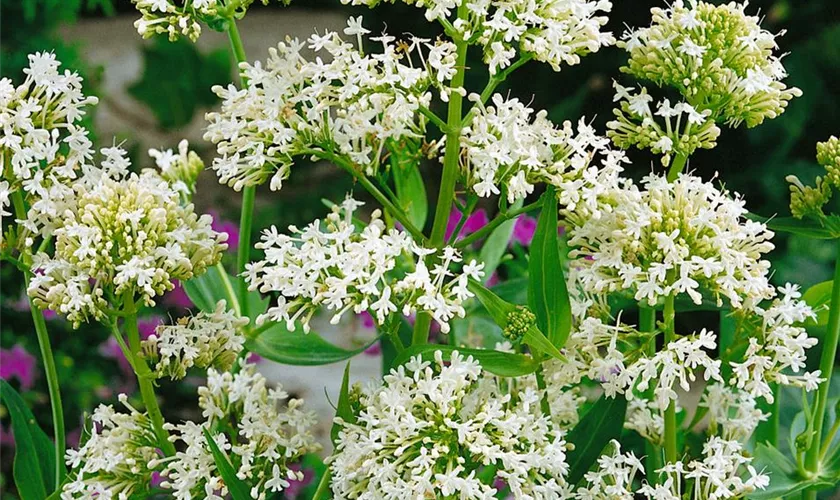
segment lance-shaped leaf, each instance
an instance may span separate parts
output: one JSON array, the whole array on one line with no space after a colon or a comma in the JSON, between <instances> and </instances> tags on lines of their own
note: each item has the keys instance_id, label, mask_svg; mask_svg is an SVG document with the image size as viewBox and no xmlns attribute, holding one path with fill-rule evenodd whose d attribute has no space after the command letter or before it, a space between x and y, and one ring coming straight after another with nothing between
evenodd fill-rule
<instances>
[{"instance_id":1,"label":"lance-shaped leaf","mask_svg":"<svg viewBox=\"0 0 840 500\"><path fill-rule=\"evenodd\" d=\"M353 412L350 402L349 387L350 361L346 365L343 376L338 403L336 409L336 417L341 418L345 423L356 423L356 417ZM336 422L334 422L331 431L331 440L335 445L341 426Z\"/></svg>"},{"instance_id":2,"label":"lance-shaped leaf","mask_svg":"<svg viewBox=\"0 0 840 500\"><path fill-rule=\"evenodd\" d=\"M413 141L405 140L397 144L389 145L390 153L390 164L399 205L406 213L411 223L416 227L422 229L425 224L428 213L428 202L424 182L419 169L419 160L422 156L419 151L419 145Z\"/></svg>"},{"instance_id":3,"label":"lance-shaped leaf","mask_svg":"<svg viewBox=\"0 0 840 500\"><path fill-rule=\"evenodd\" d=\"M567 442L574 445L574 449L569 451L567 455L567 461L569 467L568 484L576 485L600 456L605 447L614 439L619 439L623 427L627 403L626 399L622 396L612 398L602 395L601 397L569 433L566 438Z\"/></svg>"},{"instance_id":4,"label":"lance-shaped leaf","mask_svg":"<svg viewBox=\"0 0 840 500\"><path fill-rule=\"evenodd\" d=\"M245 342L246 349L263 357L282 364L302 366L311 366L331 364L349 359L365 350L377 341L379 337L374 338L365 344L355 349L346 349L335 345L327 341L315 332L305 333L299 325L294 331L289 331L283 323L273 323L270 327L258 333L256 337L250 338Z\"/></svg>"},{"instance_id":5,"label":"lance-shaped leaf","mask_svg":"<svg viewBox=\"0 0 840 500\"><path fill-rule=\"evenodd\" d=\"M486 277L491 276L498 267L507 249L516 224L516 217L504 222L491 232L482 246L479 256L479 260L485 265L483 269ZM510 208L510 210L515 210L522 207L525 198L516 201Z\"/></svg>"},{"instance_id":6,"label":"lance-shaped leaf","mask_svg":"<svg viewBox=\"0 0 840 500\"><path fill-rule=\"evenodd\" d=\"M422 344L410 347L401 352L395 359L393 367L399 366L407 362L414 356L419 356L427 360L433 360L435 351L442 351L445 359L452 351L457 351L465 356L471 356L479 362L483 370L504 377L516 377L531 374L539 367L539 363L529 356L493 350L463 348L447 345Z\"/></svg>"},{"instance_id":7,"label":"lance-shaped leaf","mask_svg":"<svg viewBox=\"0 0 840 500\"><path fill-rule=\"evenodd\" d=\"M21 500L42 500L55 490L55 468L56 460L54 444L37 424L33 415L19 394L4 380L0 380L0 396L11 418L11 423L15 444L15 452L13 466L13 475Z\"/></svg>"},{"instance_id":8,"label":"lance-shaped leaf","mask_svg":"<svg viewBox=\"0 0 840 500\"><path fill-rule=\"evenodd\" d=\"M549 188L542 196L542 207L530 249L528 301L537 319L537 325L554 346L562 348L571 332L571 306L566 287L566 283L562 267L563 263L559 251L558 228L558 210L557 201L553 188Z\"/></svg>"},{"instance_id":9,"label":"lance-shaped leaf","mask_svg":"<svg viewBox=\"0 0 840 500\"><path fill-rule=\"evenodd\" d=\"M816 315L816 319L807 321L810 324L815 324L819 326L827 325L828 321L828 315L832 292L833 284L833 280L829 280L814 285L804 292L801 298L812 308Z\"/></svg>"},{"instance_id":10,"label":"lance-shaped leaf","mask_svg":"<svg viewBox=\"0 0 840 500\"><path fill-rule=\"evenodd\" d=\"M518 306L505 301L499 297L493 292L474 280L470 280L468 287L476 296L497 324L503 331L507 329L513 316L521 312L523 306ZM524 333L522 339L525 343L540 352L545 352L557 359L565 361L566 359L561 353L540 330L537 326L532 324Z\"/></svg>"},{"instance_id":11,"label":"lance-shaped leaf","mask_svg":"<svg viewBox=\"0 0 840 500\"><path fill-rule=\"evenodd\" d=\"M249 487L237 476L236 471L225 453L219 447L208 430L204 427L203 431L208 445L214 458L214 461L221 477L226 485L233 500L251 500Z\"/></svg>"},{"instance_id":12,"label":"lance-shaped leaf","mask_svg":"<svg viewBox=\"0 0 840 500\"><path fill-rule=\"evenodd\" d=\"M755 457L751 465L758 471L762 471L770 477L770 483L765 489L753 492L747 497L753 500L769 500L787 497L796 493L812 487L819 489L831 486L832 483L820 478L806 479L798 474L797 467L789 458L776 448L765 444L759 444L756 448Z\"/></svg>"},{"instance_id":13,"label":"lance-shaped leaf","mask_svg":"<svg viewBox=\"0 0 840 500\"><path fill-rule=\"evenodd\" d=\"M182 283L184 290L195 305L202 311L210 313L214 311L219 300L225 300L227 308L233 310L237 315L241 315L241 309L236 292L241 285L242 278L229 275L220 264L210 268L202 275ZM265 312L268 306L268 299L262 297L258 291L248 291L248 311L250 319L249 328L254 328L256 317Z\"/></svg>"}]
</instances>

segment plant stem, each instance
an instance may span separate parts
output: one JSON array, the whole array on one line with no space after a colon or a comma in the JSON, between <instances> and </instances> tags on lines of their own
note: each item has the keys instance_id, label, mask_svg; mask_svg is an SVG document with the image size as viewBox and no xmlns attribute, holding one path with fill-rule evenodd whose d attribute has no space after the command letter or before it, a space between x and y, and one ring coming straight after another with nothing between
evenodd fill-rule
<instances>
[{"instance_id":1,"label":"plant stem","mask_svg":"<svg viewBox=\"0 0 840 500\"><path fill-rule=\"evenodd\" d=\"M129 346L133 360L132 364L138 381L142 399L151 420L158 439L158 445L167 457L174 456L175 452L174 444L170 442L168 433L163 427L164 421L154 390L152 383L153 376L141 354L142 347L137 322L137 310L131 293L125 293L125 299L126 315L124 319L124 327L126 331Z\"/></svg>"},{"instance_id":2,"label":"plant stem","mask_svg":"<svg viewBox=\"0 0 840 500\"><path fill-rule=\"evenodd\" d=\"M325 470L317 489L313 496L313 500L326 500L330 494L328 493L331 477L331 470L328 466Z\"/></svg>"},{"instance_id":3,"label":"plant stem","mask_svg":"<svg viewBox=\"0 0 840 500\"><path fill-rule=\"evenodd\" d=\"M446 128L446 141L443 164L443 169L430 239L431 246L438 248L443 247L445 232L455 196L455 189L459 173L460 147L460 139L462 124L462 110L463 98L459 92L450 92ZM463 87L465 76L465 69L468 44L464 39L456 39L456 73L453 77L451 87L457 89ZM412 338L412 345L427 343L431 322L431 316L427 313L418 313L415 322ZM458 9L458 17L462 19L468 17L467 2L462 2Z\"/></svg>"},{"instance_id":4,"label":"plant stem","mask_svg":"<svg viewBox=\"0 0 840 500\"><path fill-rule=\"evenodd\" d=\"M824 379L818 388L812 416L813 430L810 446L806 453L805 462L805 469L815 476L820 472L820 452L823 426L826 414L826 409L830 384L840 335L840 240L838 240L838 253L836 258L828 325L825 335L820 363L820 377ZM803 493L803 498L816 499L817 490L809 490Z\"/></svg>"},{"instance_id":5,"label":"plant stem","mask_svg":"<svg viewBox=\"0 0 840 500\"><path fill-rule=\"evenodd\" d=\"M672 162L668 172L667 177L668 182L672 182L677 179L678 175L682 172L683 169L686 164L688 157L687 155L677 155Z\"/></svg>"},{"instance_id":6,"label":"plant stem","mask_svg":"<svg viewBox=\"0 0 840 500\"><path fill-rule=\"evenodd\" d=\"M664 427L665 463L673 463L677 462L677 430L675 406L675 402L671 401L665 412L664 419ZM675 340L675 296L673 292L665 298L663 314L664 327L664 339L666 347L671 342Z\"/></svg>"},{"instance_id":7,"label":"plant stem","mask_svg":"<svg viewBox=\"0 0 840 500\"><path fill-rule=\"evenodd\" d=\"M66 444L64 415L56 366L45 321L42 310L33 303L27 293L27 300L29 304L47 380L52 417L54 440L54 445L56 457L54 474L56 487L59 488L64 479L65 471L63 464ZM25 287L28 291L31 275L31 256L29 248L21 252L20 258L23 269ZM20 191L15 191L12 196L16 217L20 219L26 219L26 210L23 196Z\"/></svg>"},{"instance_id":8,"label":"plant stem","mask_svg":"<svg viewBox=\"0 0 840 500\"><path fill-rule=\"evenodd\" d=\"M656 443L646 440L646 470L648 482L654 485L661 484L660 475L656 471L662 467L662 452L660 446ZM655 331L656 313L655 309L641 303L639 305L639 331L647 333ZM656 336L652 336L645 347L645 352L650 356L655 355L656 349L655 340ZM648 390L645 395L646 399L651 399L653 395L653 390Z\"/></svg>"},{"instance_id":9,"label":"plant stem","mask_svg":"<svg viewBox=\"0 0 840 500\"><path fill-rule=\"evenodd\" d=\"M502 214L498 215L486 225L462 239L455 242L453 246L459 249L463 248L487 236L500 225L507 221L524 213L530 212L540 207L542 202L538 201L516 209L512 209Z\"/></svg>"},{"instance_id":10,"label":"plant stem","mask_svg":"<svg viewBox=\"0 0 840 500\"><path fill-rule=\"evenodd\" d=\"M256 186L245 186L243 192L239 228L239 243L237 251L237 274L243 273L250 258L252 223L256 190ZM248 80L239 70L239 65L247 60L242 41L234 18L230 17L227 31L232 51L237 63L237 70L243 87L247 86ZM249 306L247 298L247 284L243 278L239 283L239 299L242 317L249 317Z\"/></svg>"}]
</instances>

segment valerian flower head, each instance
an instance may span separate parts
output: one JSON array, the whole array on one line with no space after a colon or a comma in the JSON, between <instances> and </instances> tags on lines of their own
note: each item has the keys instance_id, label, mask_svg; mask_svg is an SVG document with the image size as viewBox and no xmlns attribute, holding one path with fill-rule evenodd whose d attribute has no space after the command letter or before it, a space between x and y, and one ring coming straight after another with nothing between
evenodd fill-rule
<instances>
[{"instance_id":1,"label":"valerian flower head","mask_svg":"<svg viewBox=\"0 0 840 500\"><path fill-rule=\"evenodd\" d=\"M610 453L598 457L597 467L585 474L581 485L575 492L573 498L579 500L599 500L608 498L619 500L635 500L637 475L644 476L645 472L644 466L641 461L632 451L621 453L621 446L618 440L612 440L609 445Z\"/></svg>"},{"instance_id":2,"label":"valerian flower head","mask_svg":"<svg viewBox=\"0 0 840 500\"><path fill-rule=\"evenodd\" d=\"M254 365L242 362L241 369L235 374L208 369L207 385L199 388L199 406L206 421L199 424L189 421L179 425L165 424L166 429L175 433L169 440L176 442L181 441L185 446L173 456L160 460L164 465L162 487L171 489L174 497L183 500L194 498L224 498L228 490L219 472L204 433L209 430L220 449L233 457L237 476L251 486L251 497L264 498L288 488L291 480L303 480L303 472L290 467L305 454L320 451L312 433L315 418L314 414L303 409L303 400L290 399L282 387L268 388L266 379L257 372ZM216 428L227 430L217 434ZM282 411L279 407L280 403L286 406Z\"/></svg>"},{"instance_id":3,"label":"valerian flower head","mask_svg":"<svg viewBox=\"0 0 840 500\"><path fill-rule=\"evenodd\" d=\"M175 325L160 325L156 328L155 333L143 341L144 356L152 362L157 377L169 377L174 380L184 378L190 368L196 367L205 369L212 367L221 371L227 371L232 367L238 355L242 350L245 339L240 330L249 322L248 318L237 317L233 312L226 309L226 304L224 300L217 302L216 309L211 313L199 312L196 316L180 318Z\"/></svg>"},{"instance_id":4,"label":"valerian flower head","mask_svg":"<svg viewBox=\"0 0 840 500\"><path fill-rule=\"evenodd\" d=\"M196 180L204 167L204 163L195 151L189 149L189 144L187 140L181 140L178 145L178 151L174 152L170 149L163 150L149 149L148 153L150 157L154 159L161 176L171 184L173 188L180 193L187 199L194 193Z\"/></svg>"},{"instance_id":5,"label":"valerian flower head","mask_svg":"<svg viewBox=\"0 0 840 500\"><path fill-rule=\"evenodd\" d=\"M74 201L61 215L60 225L54 231L55 250L52 255L42 252L35 255L32 266L34 274L27 291L37 305L64 315L76 326L85 320L102 318L113 300L137 300L152 306L156 297L173 288L172 280L187 280L204 272L208 267L217 264L227 246L224 242L228 235L212 232L210 215L196 216L192 205L182 206L178 195L167 182L154 172L147 170L142 173L102 178L95 187L79 188Z\"/></svg>"},{"instance_id":6,"label":"valerian flower head","mask_svg":"<svg viewBox=\"0 0 840 500\"><path fill-rule=\"evenodd\" d=\"M146 493L150 490L154 473L159 465L158 442L151 419L144 413L140 413L129 404L125 395L121 393L120 401L130 413L118 413L109 405L101 405L94 411L88 440L77 450L66 450L66 463L70 468L69 481L61 487L61 498L65 500L97 498L128 498Z\"/></svg>"},{"instance_id":7,"label":"valerian flower head","mask_svg":"<svg viewBox=\"0 0 840 500\"><path fill-rule=\"evenodd\" d=\"M166 34L170 41L176 41L182 36L186 37L195 43L201 34L201 22L205 23L217 31L224 31L227 22L232 18L241 18L254 0L132 0L142 17L135 21L134 25L140 35L144 38L150 38L158 34ZM281 3L288 5L292 0L281 0ZM264 5L268 5L270 0L260 0Z\"/></svg>"},{"instance_id":8,"label":"valerian flower head","mask_svg":"<svg viewBox=\"0 0 840 500\"><path fill-rule=\"evenodd\" d=\"M388 143L405 138L423 138L426 120L419 110L431 101L431 89L437 87L446 96L449 91L447 82L454 76L455 46L450 42L412 39L410 44L395 44L395 38L384 34L372 39L382 44L382 52L368 55L333 32L312 35L307 42L288 40L271 49L266 63L242 64L240 69L249 82L245 89L215 86L213 90L223 101L221 111L207 114L209 125L204 138L217 144L218 156L212 165L220 180L237 190L262 183L271 178L270 187L277 191L289 174L295 156L334 155L360 173L371 175L378 171L379 163ZM307 60L300 53L307 46L318 54L314 60ZM359 33L360 22L351 19L350 32Z\"/></svg>"},{"instance_id":9,"label":"valerian flower head","mask_svg":"<svg viewBox=\"0 0 840 500\"><path fill-rule=\"evenodd\" d=\"M840 139L833 136L826 141L817 144L817 162L826 169L826 177L818 176L813 187L804 185L795 175L790 175L785 178L790 184L791 199L790 206L792 215L799 219L810 216L822 221L828 216L824 213L824 207L830 200L835 190L840 189Z\"/></svg>"},{"instance_id":10,"label":"valerian flower head","mask_svg":"<svg viewBox=\"0 0 840 500\"><path fill-rule=\"evenodd\" d=\"M787 87L782 81L787 75L779 56L773 54L777 48L774 35L759 26L759 17L745 14L747 3L731 2L719 5L695 0L675 0L668 9L652 8L652 26L626 33L617 44L629 53L629 61L622 71L661 86L669 86L677 89L688 103L701 113L710 111L712 120L734 126L744 123L752 127L780 115L793 97L801 95L801 91L794 87Z\"/></svg>"},{"instance_id":11,"label":"valerian flower head","mask_svg":"<svg viewBox=\"0 0 840 500\"><path fill-rule=\"evenodd\" d=\"M699 407L708 409L709 422L708 435L719 435L725 439L744 442L748 440L760 423L767 420L771 415L763 413L758 407L757 400L747 392L733 388L721 383L714 383L706 386Z\"/></svg>"},{"instance_id":12,"label":"valerian flower head","mask_svg":"<svg viewBox=\"0 0 840 500\"><path fill-rule=\"evenodd\" d=\"M607 17L599 14L610 12L612 3L605 0L590 1L584 0L550 0L535 2L508 2L501 0L477 0L463 5L463 0L403 0L407 4L426 9L425 18L430 21L437 20L450 22L456 33L449 33L482 46L484 62L489 66L492 75L514 64L518 51L520 58L531 58L548 64L557 72L562 66L578 64L582 56L598 51L602 47L615 43L614 36L600 30L608 21ZM344 4L376 6L384 0L341 0ZM449 19L459 7L466 7L466 17L453 20ZM397 0L385 0L393 3Z\"/></svg>"},{"instance_id":13,"label":"valerian flower head","mask_svg":"<svg viewBox=\"0 0 840 500\"><path fill-rule=\"evenodd\" d=\"M634 146L640 149L650 149L653 153L662 155L662 164L667 166L674 156L689 157L697 148L710 149L714 147L720 131L713 119L709 118L712 110L706 109L700 112L687 102L678 102L672 106L668 99L658 101L655 112L650 108L653 98L643 86L639 93L633 93L633 89L614 82L615 94L614 101L620 102L619 107L613 110L616 119L607 123L607 134L618 147L628 149Z\"/></svg>"},{"instance_id":14,"label":"valerian flower head","mask_svg":"<svg viewBox=\"0 0 840 500\"><path fill-rule=\"evenodd\" d=\"M437 350L433 363L416 358L385 375L383 386L364 388L359 401L360 409L355 422L335 419L340 428L334 454L329 460L333 476L332 489L336 498L444 498L483 499L494 498L497 489L479 478L481 467L494 467L496 476L505 481L514 498L563 498L570 490L564 478L567 473L565 433L552 423L549 416L541 413L539 392L528 387L515 395L503 388L504 381L482 373L479 363L454 351L446 358Z\"/></svg>"},{"instance_id":15,"label":"valerian flower head","mask_svg":"<svg viewBox=\"0 0 840 500\"><path fill-rule=\"evenodd\" d=\"M671 184L663 176L651 175L644 178L640 188L628 182L609 197L601 217L579 220L570 230L571 257L577 257L578 279L583 288L593 294L629 290L636 300L643 300L652 305L669 294L686 294L697 304L702 303L704 291L709 293L720 305L725 297L735 307L750 306L772 297L774 293L768 281L769 262L761 258L774 247L770 240L773 235L764 224L747 219L743 200L695 176L682 174Z\"/></svg>"},{"instance_id":16,"label":"valerian flower head","mask_svg":"<svg viewBox=\"0 0 840 500\"><path fill-rule=\"evenodd\" d=\"M449 322L454 317L465 317L463 302L474 296L467 288L469 278L481 280L483 265L471 260L458 274L450 268L461 261L460 253L450 247L444 248L440 262L429 268L423 260L435 250L423 248L414 242L407 233L396 229L387 229L378 210L374 211L369 224L357 232L352 219L354 212L362 203L349 198L340 207L336 206L323 227L318 219L302 230L290 226L291 235L280 234L274 226L265 230L257 248L265 250L265 260L248 264L246 274L250 289L264 293L279 292L278 303L256 319L259 325L265 321L285 321L289 329L295 329L295 322L300 322L308 332L311 317L322 307L334 312L332 322L337 323L348 309L357 314L369 310L378 324L383 325L390 315L399 311L406 316L415 313L428 311L446 334L449 330ZM398 273L398 259L409 258L411 271Z\"/></svg>"},{"instance_id":17,"label":"valerian flower head","mask_svg":"<svg viewBox=\"0 0 840 500\"><path fill-rule=\"evenodd\" d=\"M729 383L757 398L761 397L772 403L774 399L772 384L788 385L803 388L808 391L815 390L823 379L819 378L821 371L803 372L806 365L806 350L817 344L817 339L809 336L803 325L806 321L816 318L814 312L804 301L800 300L801 294L797 286L789 284L778 289L778 295L765 309L757 305L751 309L736 312L745 320L739 322L740 327L736 334L748 340L748 345L741 361L731 361L732 375Z\"/></svg>"},{"instance_id":18,"label":"valerian flower head","mask_svg":"<svg viewBox=\"0 0 840 500\"><path fill-rule=\"evenodd\" d=\"M568 120L559 128L549 120L545 111L536 112L517 99L507 99L496 93L492 98L492 105L486 107L477 101L478 111L468 126L462 130L460 142L463 149L462 166L467 183L481 198L504 193L511 203L532 193L536 183L543 183L557 187L560 203L574 210L579 202L585 206L592 203L600 192L615 183L622 169L621 164L627 161L622 152L608 149L608 140L597 135L592 127L581 118L576 130Z\"/></svg>"}]
</instances>

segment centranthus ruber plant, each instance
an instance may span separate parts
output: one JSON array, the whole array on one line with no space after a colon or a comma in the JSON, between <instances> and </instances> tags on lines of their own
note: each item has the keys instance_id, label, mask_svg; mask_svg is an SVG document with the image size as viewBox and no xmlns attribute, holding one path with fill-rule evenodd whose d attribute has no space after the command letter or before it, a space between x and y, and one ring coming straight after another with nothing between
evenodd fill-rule
<instances>
[{"instance_id":1,"label":"centranthus ruber plant","mask_svg":"<svg viewBox=\"0 0 840 500\"><path fill-rule=\"evenodd\" d=\"M284 38L261 59L247 59L237 26L253 0L133 0L142 17L134 24L141 35L196 40L204 27L228 33L241 81L212 89L223 102L207 116L205 138L216 150L209 168L243 198L235 267L221 263L229 238L191 204L204 163L185 141L175 150L150 150L149 168L135 169L120 146L95 149L81 120L97 102L51 53L33 53L20 83L0 80L2 258L24 276L53 412L53 440L37 427L21 396L4 381L2 395L17 441L14 476L20 498L297 498L303 460L317 461L317 476L306 496L317 499L635 499L814 498L840 483L840 406L829 394L840 331L840 256L833 280L803 293L796 284L773 285L770 260L775 229L840 241L840 215L830 212L830 197L840 186L840 139L817 145L817 160L827 171L811 186L790 176L792 217L762 218L747 211L749 202L725 187L726 174L705 179L685 169L697 148L712 149L728 127L754 127L780 115L801 90L785 85L786 72L774 38L744 3L715 4L690 0L651 10L651 25L615 36L605 28L612 5L608 0L432 0L412 2L441 32L435 40L388 32L352 16L343 32L316 32L304 40ZM78 449L66 449L61 388L43 310L53 311L81 330L94 321L106 324L135 376L138 393L93 410ZM371 319L383 352L383 379L351 386L347 364L327 450L316 440L314 412L261 374L251 355L287 365L321 365L349 360L371 346L338 347L318 334L319 316L340 327L362 313ZM616 77L614 118L602 132L581 116L556 124L525 97L495 89L524 64L545 64L558 72L611 45L626 52L626 63ZM357 191L327 203L323 216L301 227L278 228L269 221L255 232L253 214L257 186L281 191L307 160L325 161L353 178ZM141 337L137 318L178 284L198 309ZM194 413L174 415L160 407L156 389L200 375ZM790 427L790 443L781 443L779 414L782 390L800 395L804 409ZM428 163L438 190L432 212L420 165ZM661 156L661 164L632 166L633 147ZM697 311L719 311L719 324L695 320ZM377 0L346 0L353 5L388 9ZM485 75L484 88L466 87ZM466 65L472 51L483 64Z\"/></svg>"}]
</instances>

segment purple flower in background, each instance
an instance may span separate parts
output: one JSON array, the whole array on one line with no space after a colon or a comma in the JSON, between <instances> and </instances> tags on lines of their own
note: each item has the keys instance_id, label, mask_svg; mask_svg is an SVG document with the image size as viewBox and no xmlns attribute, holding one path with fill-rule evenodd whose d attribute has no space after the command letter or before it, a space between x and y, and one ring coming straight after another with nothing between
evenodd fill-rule
<instances>
[{"instance_id":1,"label":"purple flower in background","mask_svg":"<svg viewBox=\"0 0 840 500\"><path fill-rule=\"evenodd\" d=\"M537 219L526 214L522 214L516 219L510 244L517 242L523 246L529 246L533 239L537 225Z\"/></svg>"},{"instance_id":2,"label":"purple flower in background","mask_svg":"<svg viewBox=\"0 0 840 500\"><path fill-rule=\"evenodd\" d=\"M292 470L297 471L302 470L304 476L302 480L289 479L290 484L283 492L285 497L293 500L302 493L304 488L311 484L314 478L314 471L310 468L303 468L299 465L293 464L288 467Z\"/></svg>"},{"instance_id":3,"label":"purple flower in background","mask_svg":"<svg viewBox=\"0 0 840 500\"><path fill-rule=\"evenodd\" d=\"M263 360L262 356L259 355L255 353L251 352L252 353L249 353L246 359L246 362L255 364L259 363Z\"/></svg>"},{"instance_id":4,"label":"purple flower in background","mask_svg":"<svg viewBox=\"0 0 840 500\"><path fill-rule=\"evenodd\" d=\"M495 271L486 279L485 284L488 288L491 288L496 285L500 283L500 279L498 273Z\"/></svg>"},{"instance_id":5,"label":"purple flower in background","mask_svg":"<svg viewBox=\"0 0 840 500\"><path fill-rule=\"evenodd\" d=\"M29 300L26 294L22 293L19 299L10 303L9 306L12 310L19 312L29 312L31 308ZM58 314L51 310L47 309L42 311L45 320L49 321L59 318Z\"/></svg>"},{"instance_id":6,"label":"purple flower in background","mask_svg":"<svg viewBox=\"0 0 840 500\"><path fill-rule=\"evenodd\" d=\"M382 351L380 342L378 340L363 351L364 354L370 356L375 356L380 355Z\"/></svg>"},{"instance_id":7,"label":"purple flower in background","mask_svg":"<svg viewBox=\"0 0 840 500\"><path fill-rule=\"evenodd\" d=\"M35 357L25 350L20 344L16 344L10 350L0 349L0 378L9 381L12 377L16 377L20 381L22 390L29 390L34 384L34 380L36 373L36 361Z\"/></svg>"},{"instance_id":8,"label":"purple flower in background","mask_svg":"<svg viewBox=\"0 0 840 500\"><path fill-rule=\"evenodd\" d=\"M211 224L211 229L219 233L226 233L228 236L227 245L228 243L228 251L236 252L239 242L239 227L235 222L223 219L219 215L217 211L213 210L209 210L208 213L212 216L213 220Z\"/></svg>"},{"instance_id":9,"label":"purple flower in background","mask_svg":"<svg viewBox=\"0 0 840 500\"><path fill-rule=\"evenodd\" d=\"M366 329L374 329L376 326L373 318L368 311L364 311L358 314L358 316L361 321L362 327Z\"/></svg>"},{"instance_id":10,"label":"purple flower in background","mask_svg":"<svg viewBox=\"0 0 840 500\"><path fill-rule=\"evenodd\" d=\"M6 429L0 426L0 446L7 447L15 447L15 442L13 434L10 428Z\"/></svg>"},{"instance_id":11,"label":"purple flower in background","mask_svg":"<svg viewBox=\"0 0 840 500\"><path fill-rule=\"evenodd\" d=\"M188 309L193 307L194 305L190 298L189 298L179 280L173 280L174 288L163 296L163 303L169 307L176 308L183 308Z\"/></svg>"},{"instance_id":12,"label":"purple flower in background","mask_svg":"<svg viewBox=\"0 0 840 500\"><path fill-rule=\"evenodd\" d=\"M77 448L79 444L81 439L82 429L81 427L77 427L66 434L65 438L67 446L71 448Z\"/></svg>"},{"instance_id":13,"label":"purple flower in background","mask_svg":"<svg viewBox=\"0 0 840 500\"><path fill-rule=\"evenodd\" d=\"M479 209L471 214L466 220L458 235L457 240L477 231L488 224L489 220L485 209ZM462 214L457 208L453 208L448 219L445 238L448 242L462 218Z\"/></svg>"}]
</instances>

